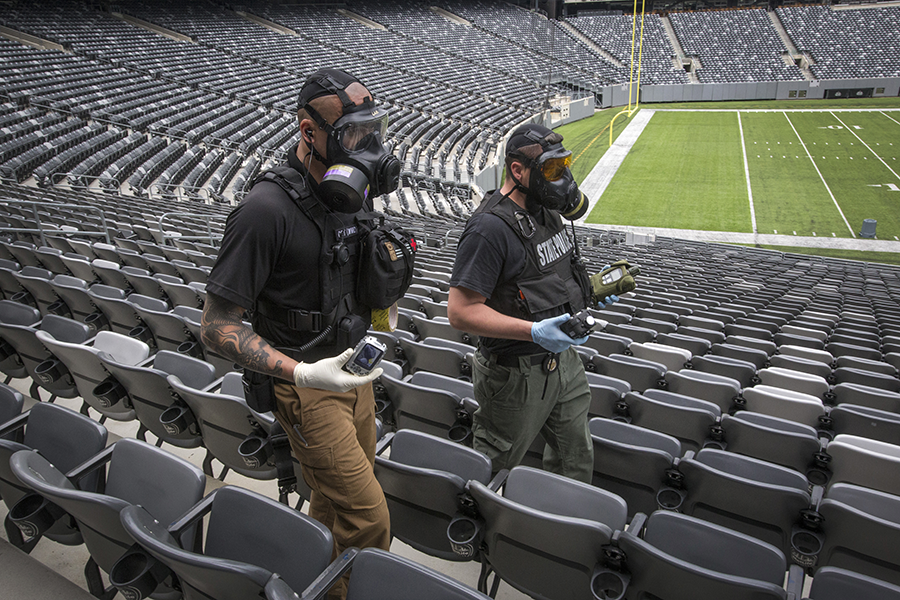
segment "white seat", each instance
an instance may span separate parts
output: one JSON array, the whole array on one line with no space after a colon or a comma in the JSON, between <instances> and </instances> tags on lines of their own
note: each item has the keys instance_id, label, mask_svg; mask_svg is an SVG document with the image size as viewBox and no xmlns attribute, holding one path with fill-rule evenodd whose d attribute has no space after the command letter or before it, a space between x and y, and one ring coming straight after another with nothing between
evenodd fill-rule
<instances>
[{"instance_id":1,"label":"white seat","mask_svg":"<svg viewBox=\"0 0 900 600\"><path fill-rule=\"evenodd\" d=\"M832 458L830 465L833 475L829 483L831 485L842 482L849 483L881 491L895 495L900 495L900 446L858 436L840 434L828 445L826 451Z\"/></svg>"},{"instance_id":2,"label":"white seat","mask_svg":"<svg viewBox=\"0 0 900 600\"><path fill-rule=\"evenodd\" d=\"M778 347L779 354L781 354L814 360L830 365L834 362L834 357L828 351L820 350L787 344L786 344Z\"/></svg>"},{"instance_id":3,"label":"white seat","mask_svg":"<svg viewBox=\"0 0 900 600\"><path fill-rule=\"evenodd\" d=\"M666 366L667 371L678 371L683 368L685 364L691 360L692 356L691 352L685 349L667 345L651 342L642 343L634 342L628 347L633 355L640 358L660 363Z\"/></svg>"},{"instance_id":4,"label":"white seat","mask_svg":"<svg viewBox=\"0 0 900 600\"><path fill-rule=\"evenodd\" d=\"M763 385L778 387L811 395L821 398L830 389L827 381L821 376L780 367L769 367L758 371L757 375Z\"/></svg>"},{"instance_id":5,"label":"white seat","mask_svg":"<svg viewBox=\"0 0 900 600\"><path fill-rule=\"evenodd\" d=\"M753 412L758 412L806 424L813 427L819 426L819 417L825 416L825 408L821 399L811 395L783 388L764 385L760 385L745 389L741 392L746 403L746 410Z\"/></svg>"}]
</instances>

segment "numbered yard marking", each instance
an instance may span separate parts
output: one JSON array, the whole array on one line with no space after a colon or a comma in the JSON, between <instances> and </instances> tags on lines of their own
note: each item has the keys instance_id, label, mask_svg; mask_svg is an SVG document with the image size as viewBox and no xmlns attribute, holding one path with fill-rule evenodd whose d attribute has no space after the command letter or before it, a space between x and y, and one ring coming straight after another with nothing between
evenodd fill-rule
<instances>
[{"instance_id":1,"label":"numbered yard marking","mask_svg":"<svg viewBox=\"0 0 900 600\"><path fill-rule=\"evenodd\" d=\"M877 188L886 187L890 191L896 192L900 192L900 188L896 184L888 183L886 184L869 184L868 187L879 187Z\"/></svg>"}]
</instances>

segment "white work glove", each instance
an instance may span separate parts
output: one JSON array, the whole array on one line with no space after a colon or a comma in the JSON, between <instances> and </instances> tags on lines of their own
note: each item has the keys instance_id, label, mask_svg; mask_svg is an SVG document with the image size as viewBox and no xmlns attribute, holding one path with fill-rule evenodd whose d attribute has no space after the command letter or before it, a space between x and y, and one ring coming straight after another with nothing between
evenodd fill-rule
<instances>
[{"instance_id":1,"label":"white work glove","mask_svg":"<svg viewBox=\"0 0 900 600\"><path fill-rule=\"evenodd\" d=\"M323 359L310 364L301 362L296 365L293 372L293 377L296 387L313 388L343 393L370 382L379 377L384 371L379 367L364 376L352 374L342 369L353 352L353 348L349 348L341 354L335 357Z\"/></svg>"}]
</instances>

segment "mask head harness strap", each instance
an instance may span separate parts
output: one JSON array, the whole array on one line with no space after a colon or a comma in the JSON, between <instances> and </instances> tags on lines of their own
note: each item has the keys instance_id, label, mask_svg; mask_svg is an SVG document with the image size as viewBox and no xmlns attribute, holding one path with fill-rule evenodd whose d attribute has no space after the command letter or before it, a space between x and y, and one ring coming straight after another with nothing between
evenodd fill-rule
<instances>
[{"instance_id":1,"label":"mask head harness strap","mask_svg":"<svg viewBox=\"0 0 900 600\"><path fill-rule=\"evenodd\" d=\"M342 104L342 117L356 112L367 111L372 112L376 110L375 102L371 96L366 96L361 104L357 105L350 98L345 91L352 83L361 83L357 78L341 70L328 68L329 69L321 69L310 75L302 87L299 98L299 109L305 110L309 115L328 135L332 137L336 128L325 119L310 103L314 99L325 96L336 95ZM319 161L325 163L325 160L314 147L310 146L313 156Z\"/></svg>"}]
</instances>

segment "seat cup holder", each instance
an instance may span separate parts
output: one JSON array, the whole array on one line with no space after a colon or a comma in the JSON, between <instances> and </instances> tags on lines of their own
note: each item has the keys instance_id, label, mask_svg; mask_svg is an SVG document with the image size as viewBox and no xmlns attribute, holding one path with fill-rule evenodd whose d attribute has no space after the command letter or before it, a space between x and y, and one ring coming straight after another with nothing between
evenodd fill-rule
<instances>
[{"instance_id":1,"label":"seat cup holder","mask_svg":"<svg viewBox=\"0 0 900 600\"><path fill-rule=\"evenodd\" d=\"M62 378L66 371L66 369L58 359L54 358L50 358L39 363L35 368L35 374L42 385L50 385Z\"/></svg>"},{"instance_id":2,"label":"seat cup holder","mask_svg":"<svg viewBox=\"0 0 900 600\"><path fill-rule=\"evenodd\" d=\"M144 325L138 325L129 330L128 336L139 340L146 343L151 346L155 346L154 339L152 334L148 327Z\"/></svg>"},{"instance_id":3,"label":"seat cup holder","mask_svg":"<svg viewBox=\"0 0 900 600\"><path fill-rule=\"evenodd\" d=\"M794 527L791 536L791 559L798 565L809 568L815 567L819 553L823 546L823 537L820 533L808 530L801 527Z\"/></svg>"},{"instance_id":4,"label":"seat cup holder","mask_svg":"<svg viewBox=\"0 0 900 600\"><path fill-rule=\"evenodd\" d=\"M21 304L25 304L32 307L36 308L34 300L32 296L29 292L25 291L20 291L11 296L10 300Z\"/></svg>"},{"instance_id":5,"label":"seat cup holder","mask_svg":"<svg viewBox=\"0 0 900 600\"><path fill-rule=\"evenodd\" d=\"M453 552L458 556L465 559L474 559L479 551L484 534L484 524L469 517L460 516L453 519L448 526L447 533Z\"/></svg>"},{"instance_id":6,"label":"seat cup holder","mask_svg":"<svg viewBox=\"0 0 900 600\"><path fill-rule=\"evenodd\" d=\"M56 300L58 301L54 302L47 307L48 312L52 314L61 316L70 317L71 315L67 305L61 300Z\"/></svg>"},{"instance_id":7,"label":"seat cup holder","mask_svg":"<svg viewBox=\"0 0 900 600\"><path fill-rule=\"evenodd\" d=\"M108 326L108 321L102 313L98 312L94 312L84 318L84 323L89 326L93 330L98 331L104 329Z\"/></svg>"},{"instance_id":8,"label":"seat cup holder","mask_svg":"<svg viewBox=\"0 0 900 600\"><path fill-rule=\"evenodd\" d=\"M174 436L187 432L189 428L195 421L193 414L187 406L177 404L168 408L160 415L159 420L168 434Z\"/></svg>"},{"instance_id":9,"label":"seat cup holder","mask_svg":"<svg viewBox=\"0 0 900 600\"><path fill-rule=\"evenodd\" d=\"M382 399L376 397L375 402L375 412L376 416L380 416L384 415L387 410L392 406L390 400Z\"/></svg>"},{"instance_id":10,"label":"seat cup holder","mask_svg":"<svg viewBox=\"0 0 900 600\"><path fill-rule=\"evenodd\" d=\"M831 473L829 470L821 468L814 467L807 470L806 475L810 484L814 486L826 486L831 477Z\"/></svg>"},{"instance_id":11,"label":"seat cup holder","mask_svg":"<svg viewBox=\"0 0 900 600\"><path fill-rule=\"evenodd\" d=\"M104 408L110 408L118 403L123 398L127 396L127 392L118 380L112 377L109 377L93 388L92 393Z\"/></svg>"},{"instance_id":12,"label":"seat cup holder","mask_svg":"<svg viewBox=\"0 0 900 600\"><path fill-rule=\"evenodd\" d=\"M256 435L251 435L244 439L238 446L238 451L245 465L251 469L258 469L267 463L272 455L272 449L267 439Z\"/></svg>"},{"instance_id":13,"label":"seat cup holder","mask_svg":"<svg viewBox=\"0 0 900 600\"><path fill-rule=\"evenodd\" d=\"M664 486L657 492L657 502L659 509L678 512L684 501L685 497L685 493L681 490L676 489L668 486Z\"/></svg>"},{"instance_id":14,"label":"seat cup holder","mask_svg":"<svg viewBox=\"0 0 900 600\"><path fill-rule=\"evenodd\" d=\"M10 509L9 518L18 528L25 539L40 537L61 517L65 514L60 508L39 494L32 492L24 496Z\"/></svg>"},{"instance_id":15,"label":"seat cup holder","mask_svg":"<svg viewBox=\"0 0 900 600\"><path fill-rule=\"evenodd\" d=\"M169 575L169 569L162 563L135 545L121 557L113 566L109 573L110 582L122 595L127 600L142 600L149 597L156 589Z\"/></svg>"},{"instance_id":16,"label":"seat cup holder","mask_svg":"<svg viewBox=\"0 0 900 600\"><path fill-rule=\"evenodd\" d=\"M191 341L186 341L179 344L175 352L197 358L202 358L202 351L201 347L197 342Z\"/></svg>"},{"instance_id":17,"label":"seat cup holder","mask_svg":"<svg viewBox=\"0 0 900 600\"><path fill-rule=\"evenodd\" d=\"M454 424L449 430L447 435L450 441L471 447L473 443L473 434L471 429L469 426L458 424Z\"/></svg>"},{"instance_id":18,"label":"seat cup holder","mask_svg":"<svg viewBox=\"0 0 900 600\"><path fill-rule=\"evenodd\" d=\"M621 600L624 596L627 587L630 581L630 577L626 574L604 568L597 567L594 572L591 579L591 593L596 600Z\"/></svg>"}]
</instances>

